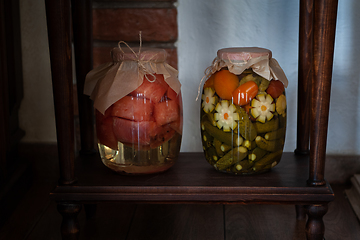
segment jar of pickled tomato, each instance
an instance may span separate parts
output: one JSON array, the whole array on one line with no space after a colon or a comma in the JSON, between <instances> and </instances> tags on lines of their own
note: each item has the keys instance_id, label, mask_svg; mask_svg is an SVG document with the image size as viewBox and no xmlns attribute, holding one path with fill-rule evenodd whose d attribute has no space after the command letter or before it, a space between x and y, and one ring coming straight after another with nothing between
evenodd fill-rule
<instances>
[{"instance_id":1,"label":"jar of pickled tomato","mask_svg":"<svg viewBox=\"0 0 360 240\"><path fill-rule=\"evenodd\" d=\"M270 50L262 48L225 48L218 51L213 63L207 70L201 97L201 135L203 148L206 160L218 171L235 174L251 174L265 172L277 165L281 159L285 140L286 126L286 102L285 89L288 83L287 78L276 60L272 58L272 54Z\"/></svg>"},{"instance_id":2,"label":"jar of pickled tomato","mask_svg":"<svg viewBox=\"0 0 360 240\"><path fill-rule=\"evenodd\" d=\"M166 63L167 52L163 49L145 48L123 49L119 47L112 50L113 62L102 65L87 74L86 82L89 88L87 92L94 101L96 116L96 131L100 156L104 165L118 173L127 174L146 174L162 172L173 166L177 159L179 154L182 135L182 103L180 87L180 83L177 77L177 70Z\"/></svg>"}]
</instances>

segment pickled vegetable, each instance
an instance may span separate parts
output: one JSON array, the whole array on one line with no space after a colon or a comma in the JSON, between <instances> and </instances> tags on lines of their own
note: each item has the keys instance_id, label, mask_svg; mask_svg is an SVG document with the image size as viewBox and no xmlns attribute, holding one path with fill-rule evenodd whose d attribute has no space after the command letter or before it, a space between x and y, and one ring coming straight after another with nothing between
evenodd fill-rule
<instances>
[{"instance_id":1,"label":"pickled vegetable","mask_svg":"<svg viewBox=\"0 0 360 240\"><path fill-rule=\"evenodd\" d=\"M211 76L204 85L202 97L201 110L201 133L206 160L217 170L223 172L237 174L249 174L266 171L279 163L284 143L286 128L286 100L284 90L278 97L274 98L267 91L270 81L258 75L251 70L247 70L237 76L226 69L222 69ZM231 91L232 98L229 96Z\"/></svg>"},{"instance_id":2,"label":"pickled vegetable","mask_svg":"<svg viewBox=\"0 0 360 240\"><path fill-rule=\"evenodd\" d=\"M249 117L246 112L243 108L237 108L237 113L238 111L239 117L238 127L239 128L235 129L235 133L238 132L240 133L242 137L248 140L252 141L256 138L257 134L257 131L254 125L249 118Z\"/></svg>"},{"instance_id":3,"label":"pickled vegetable","mask_svg":"<svg viewBox=\"0 0 360 240\"><path fill-rule=\"evenodd\" d=\"M251 99L255 97L257 95L258 91L258 85L253 81L249 81L241 85L233 91L233 100L234 104L241 106L249 104Z\"/></svg>"},{"instance_id":4,"label":"pickled vegetable","mask_svg":"<svg viewBox=\"0 0 360 240\"><path fill-rule=\"evenodd\" d=\"M239 83L238 77L227 69L223 69L218 72L214 75L214 87L217 94L220 98L227 100L231 100L232 98L233 91L238 87Z\"/></svg>"},{"instance_id":5,"label":"pickled vegetable","mask_svg":"<svg viewBox=\"0 0 360 240\"><path fill-rule=\"evenodd\" d=\"M269 152L265 150L260 148L261 147L256 147L249 155L249 160L254 161L258 161Z\"/></svg>"},{"instance_id":6,"label":"pickled vegetable","mask_svg":"<svg viewBox=\"0 0 360 240\"><path fill-rule=\"evenodd\" d=\"M250 112L252 116L253 117L258 121L262 123L266 123L264 122L269 121L273 118L273 114L275 111L275 103L273 102L273 98L268 94L261 94L256 96L251 102L251 107Z\"/></svg>"},{"instance_id":7,"label":"pickled vegetable","mask_svg":"<svg viewBox=\"0 0 360 240\"><path fill-rule=\"evenodd\" d=\"M246 159L244 160L243 160L239 162L234 164L232 168L232 171L235 173L242 172L240 171L245 171L253 167L254 163L254 162L249 161Z\"/></svg>"},{"instance_id":8,"label":"pickled vegetable","mask_svg":"<svg viewBox=\"0 0 360 240\"><path fill-rule=\"evenodd\" d=\"M229 131L234 129L237 125L236 119L237 120L239 120L239 115L236 111L236 107L228 101L224 100L222 100L222 101L218 103L215 109L215 111L214 118L219 129L223 129L223 131L229 132Z\"/></svg>"},{"instance_id":9,"label":"pickled vegetable","mask_svg":"<svg viewBox=\"0 0 360 240\"><path fill-rule=\"evenodd\" d=\"M281 127L283 128L280 128L274 131L269 132L264 135L264 137L266 140L270 140L283 139L285 136L285 131L286 131L285 127Z\"/></svg>"},{"instance_id":10,"label":"pickled vegetable","mask_svg":"<svg viewBox=\"0 0 360 240\"><path fill-rule=\"evenodd\" d=\"M279 115L284 116L285 116L286 112L286 98L284 94L281 94L278 98L276 102L276 111Z\"/></svg>"},{"instance_id":11,"label":"pickled vegetable","mask_svg":"<svg viewBox=\"0 0 360 240\"><path fill-rule=\"evenodd\" d=\"M282 152L284 151L280 150L279 151L272 153L269 154L264 157L260 160L256 162L255 163L253 167L254 172L255 171L259 171L266 168L267 167L274 167L274 165L277 165L281 158L282 154Z\"/></svg>"},{"instance_id":12,"label":"pickled vegetable","mask_svg":"<svg viewBox=\"0 0 360 240\"><path fill-rule=\"evenodd\" d=\"M216 138L227 145L236 147L241 145L243 141L243 138L240 136L236 134L233 134L229 132L225 132L221 130L214 126L212 126L210 122L206 121L202 123L204 124L205 130L205 131L215 138Z\"/></svg>"},{"instance_id":13,"label":"pickled vegetable","mask_svg":"<svg viewBox=\"0 0 360 240\"><path fill-rule=\"evenodd\" d=\"M235 148L227 153L226 155L221 158L216 162L215 167L216 168L219 170L224 170L230 167L238 161L240 161L246 157L247 155L247 149L243 147L240 146L240 147Z\"/></svg>"},{"instance_id":14,"label":"pickled vegetable","mask_svg":"<svg viewBox=\"0 0 360 240\"><path fill-rule=\"evenodd\" d=\"M277 98L285 91L284 86L282 82L277 80L271 80L266 91L266 92L272 96L272 98Z\"/></svg>"},{"instance_id":15,"label":"pickled vegetable","mask_svg":"<svg viewBox=\"0 0 360 240\"><path fill-rule=\"evenodd\" d=\"M239 83L239 85L241 85L247 82L252 81L256 83L258 87L260 85L261 81L261 79L257 77L257 75L253 73L245 75L243 78L242 77Z\"/></svg>"},{"instance_id":16,"label":"pickled vegetable","mask_svg":"<svg viewBox=\"0 0 360 240\"><path fill-rule=\"evenodd\" d=\"M258 147L262 149L270 152L274 152L279 150L282 149L283 145L283 140L281 139L271 140L267 140L260 136L257 136L255 140Z\"/></svg>"},{"instance_id":17,"label":"pickled vegetable","mask_svg":"<svg viewBox=\"0 0 360 240\"><path fill-rule=\"evenodd\" d=\"M279 118L275 118L265 123L255 122L255 127L257 131L258 134L265 133L276 130L279 128Z\"/></svg>"},{"instance_id":18,"label":"pickled vegetable","mask_svg":"<svg viewBox=\"0 0 360 240\"><path fill-rule=\"evenodd\" d=\"M208 113L212 112L215 108L215 106L217 102L215 95L214 97L215 91L211 88L205 88L204 90L204 94L202 96L202 107L206 113Z\"/></svg>"},{"instance_id":19,"label":"pickled vegetable","mask_svg":"<svg viewBox=\"0 0 360 240\"><path fill-rule=\"evenodd\" d=\"M203 89L210 87L213 88L214 84L214 75L211 75L206 81L204 84Z\"/></svg>"}]
</instances>

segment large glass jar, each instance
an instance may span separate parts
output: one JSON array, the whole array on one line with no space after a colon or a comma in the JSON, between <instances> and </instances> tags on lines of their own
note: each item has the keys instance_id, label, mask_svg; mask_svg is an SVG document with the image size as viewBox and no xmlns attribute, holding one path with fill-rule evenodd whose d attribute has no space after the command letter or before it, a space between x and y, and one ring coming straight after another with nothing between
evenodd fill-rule
<instances>
[{"instance_id":1,"label":"large glass jar","mask_svg":"<svg viewBox=\"0 0 360 240\"><path fill-rule=\"evenodd\" d=\"M96 111L96 130L100 155L103 163L112 170L124 174L146 174L162 172L173 166L179 155L182 133L182 104L180 84L177 78L177 71L165 63L166 51L159 49L143 49L137 55L138 49L126 50L115 48L112 53L115 62L111 64L110 70L104 71L99 67L100 72L107 72L106 76L101 79L97 84L96 94L94 104ZM108 97L103 97L105 91ZM104 103L110 104L108 107ZM106 81L107 78L112 80Z\"/></svg>"},{"instance_id":2,"label":"large glass jar","mask_svg":"<svg viewBox=\"0 0 360 240\"><path fill-rule=\"evenodd\" d=\"M285 141L286 123L286 105L285 88L287 84L286 76L276 61L271 56L271 51L263 48L228 48L219 50L217 55L207 73L201 97L201 136L206 160L218 171L236 174L250 174L264 172L275 166L280 162Z\"/></svg>"}]
</instances>

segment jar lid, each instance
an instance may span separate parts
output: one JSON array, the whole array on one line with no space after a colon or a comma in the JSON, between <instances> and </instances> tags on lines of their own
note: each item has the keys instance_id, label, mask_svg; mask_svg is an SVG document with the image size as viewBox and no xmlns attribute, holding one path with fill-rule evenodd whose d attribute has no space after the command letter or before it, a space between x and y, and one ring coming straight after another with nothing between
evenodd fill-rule
<instances>
[{"instance_id":1,"label":"jar lid","mask_svg":"<svg viewBox=\"0 0 360 240\"><path fill-rule=\"evenodd\" d=\"M245 61L247 61L253 58L255 58L267 55L270 60L272 56L272 52L269 50L264 48L252 47L238 47L236 48L225 48L218 50L217 54L218 58L226 60Z\"/></svg>"},{"instance_id":2,"label":"jar lid","mask_svg":"<svg viewBox=\"0 0 360 240\"><path fill-rule=\"evenodd\" d=\"M112 49L112 57L114 61L124 61L126 60L135 61L139 60L142 61L162 62L166 62L165 61L167 57L167 53L164 49L152 48L146 48L142 47L139 55L139 47L129 48L125 47L121 48L117 47Z\"/></svg>"}]
</instances>

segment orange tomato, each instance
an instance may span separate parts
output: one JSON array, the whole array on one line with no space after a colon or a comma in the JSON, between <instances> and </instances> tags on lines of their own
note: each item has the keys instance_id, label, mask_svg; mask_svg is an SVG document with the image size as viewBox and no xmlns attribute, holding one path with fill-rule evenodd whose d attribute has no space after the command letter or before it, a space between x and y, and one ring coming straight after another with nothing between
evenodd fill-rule
<instances>
[{"instance_id":1,"label":"orange tomato","mask_svg":"<svg viewBox=\"0 0 360 240\"><path fill-rule=\"evenodd\" d=\"M213 87L214 83L214 74L210 76L204 84L203 89L210 87Z\"/></svg>"},{"instance_id":2,"label":"orange tomato","mask_svg":"<svg viewBox=\"0 0 360 240\"><path fill-rule=\"evenodd\" d=\"M257 95L258 91L258 87L256 83L253 81L249 81L241 85L237 88L234 91L232 95L233 97L233 103L241 106L249 104L252 98L253 98Z\"/></svg>"},{"instance_id":3,"label":"orange tomato","mask_svg":"<svg viewBox=\"0 0 360 240\"><path fill-rule=\"evenodd\" d=\"M233 91L238 87L239 81L237 76L229 71L229 70L224 69L214 74L214 87L215 91L220 98L227 100L231 100Z\"/></svg>"},{"instance_id":4,"label":"orange tomato","mask_svg":"<svg viewBox=\"0 0 360 240\"><path fill-rule=\"evenodd\" d=\"M271 95L272 98L277 98L285 91L284 86L282 82L278 80L271 80L267 89L266 92Z\"/></svg>"}]
</instances>

